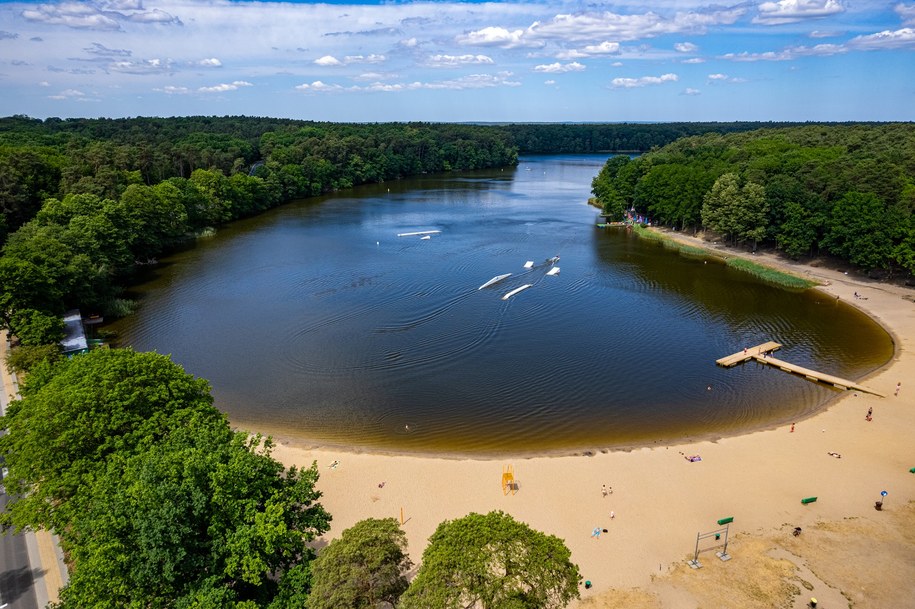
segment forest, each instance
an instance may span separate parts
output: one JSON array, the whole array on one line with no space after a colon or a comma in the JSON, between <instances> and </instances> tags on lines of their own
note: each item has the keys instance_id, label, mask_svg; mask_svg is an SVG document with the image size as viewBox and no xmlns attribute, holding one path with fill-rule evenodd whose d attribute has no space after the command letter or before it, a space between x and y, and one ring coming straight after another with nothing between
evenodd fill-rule
<instances>
[{"instance_id":1,"label":"forest","mask_svg":"<svg viewBox=\"0 0 915 609\"><path fill-rule=\"evenodd\" d=\"M680 230L710 232L733 244L750 248L771 247L794 259L825 254L876 276L912 277L915 271L915 124L808 125L726 134L711 133L683 138L634 159L621 155L611 157L591 184L596 201L611 219L622 220L629 213L649 218L652 223Z\"/></svg>"}]
</instances>

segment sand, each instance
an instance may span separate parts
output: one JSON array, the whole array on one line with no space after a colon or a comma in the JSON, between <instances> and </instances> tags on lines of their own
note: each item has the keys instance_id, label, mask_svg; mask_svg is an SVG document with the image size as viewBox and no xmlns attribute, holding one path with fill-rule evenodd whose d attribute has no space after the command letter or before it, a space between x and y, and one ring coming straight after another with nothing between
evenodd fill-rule
<instances>
[{"instance_id":1,"label":"sand","mask_svg":"<svg viewBox=\"0 0 915 609\"><path fill-rule=\"evenodd\" d=\"M888 397L845 392L820 413L796 423L793 433L788 425L718 440L576 456L477 460L372 454L329 448L309 448L281 440L273 455L286 465L319 465L321 501L333 516L332 529L320 543L324 544L358 521L370 517L402 517L413 561L418 564L427 540L440 522L473 512L504 511L535 528L563 538L592 589L582 591L581 607L802 607L816 594L822 607L905 606L915 589L915 541L913 535L915 488L915 453L911 430L915 429L915 290L872 281L840 271L794 264L766 256L747 256L759 262L782 267L825 284L819 289L863 310L884 326L894 338L897 353L889 364L861 382ZM724 540L705 539L700 543L702 570L689 569L685 561L693 557L698 533L719 530L718 518L734 517L729 529L728 563L715 558ZM504 495L500 477L507 466L513 466L518 492ZM882 512L874 508L884 489L887 493ZM683 456L701 454L702 462L688 462ZM597 538L590 536L595 526L608 530ZM813 495L819 500L804 506L800 500ZM613 490L605 497L600 490L604 483ZM864 420L868 408L873 408L873 421ZM800 537L790 534L795 526L803 528ZM903 383L898 396L893 396L898 381Z\"/></svg>"}]
</instances>

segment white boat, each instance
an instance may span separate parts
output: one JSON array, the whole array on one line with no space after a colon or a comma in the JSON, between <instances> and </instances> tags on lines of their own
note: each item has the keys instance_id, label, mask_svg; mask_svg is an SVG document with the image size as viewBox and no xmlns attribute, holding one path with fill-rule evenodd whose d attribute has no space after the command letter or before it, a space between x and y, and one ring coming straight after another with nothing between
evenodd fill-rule
<instances>
[{"instance_id":1,"label":"white boat","mask_svg":"<svg viewBox=\"0 0 915 609\"><path fill-rule=\"evenodd\" d=\"M558 275L560 272L560 267L556 266L558 267L553 267L545 274L549 276Z\"/></svg>"},{"instance_id":2,"label":"white boat","mask_svg":"<svg viewBox=\"0 0 915 609\"><path fill-rule=\"evenodd\" d=\"M421 237L421 240L431 240L431 236L430 235L426 235Z\"/></svg>"},{"instance_id":3,"label":"white boat","mask_svg":"<svg viewBox=\"0 0 915 609\"><path fill-rule=\"evenodd\" d=\"M513 296L533 286L530 284L525 284L509 292L502 296L502 300L507 300Z\"/></svg>"},{"instance_id":4,"label":"white boat","mask_svg":"<svg viewBox=\"0 0 915 609\"><path fill-rule=\"evenodd\" d=\"M481 290L492 285L501 281L512 275L512 273L508 273L506 274L498 275L489 280L480 286L477 290Z\"/></svg>"},{"instance_id":5,"label":"white boat","mask_svg":"<svg viewBox=\"0 0 915 609\"><path fill-rule=\"evenodd\" d=\"M525 269L529 269L533 267L533 261L526 261L524 265L524 267Z\"/></svg>"},{"instance_id":6,"label":"white boat","mask_svg":"<svg viewBox=\"0 0 915 609\"><path fill-rule=\"evenodd\" d=\"M426 231L418 231L402 233L397 234L398 237L413 236L426 235L437 234L443 232L440 230L430 230Z\"/></svg>"},{"instance_id":7,"label":"white boat","mask_svg":"<svg viewBox=\"0 0 915 609\"><path fill-rule=\"evenodd\" d=\"M560 260L560 256L556 254L556 256L550 258L545 261L549 264L554 264Z\"/></svg>"}]
</instances>

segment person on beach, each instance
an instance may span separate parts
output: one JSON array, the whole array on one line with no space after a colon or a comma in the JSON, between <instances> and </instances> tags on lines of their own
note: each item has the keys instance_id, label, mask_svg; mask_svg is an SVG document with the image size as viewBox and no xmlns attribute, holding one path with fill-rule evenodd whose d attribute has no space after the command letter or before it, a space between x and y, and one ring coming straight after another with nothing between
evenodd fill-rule
<instances>
[{"instance_id":1,"label":"person on beach","mask_svg":"<svg viewBox=\"0 0 915 609\"><path fill-rule=\"evenodd\" d=\"M894 395L898 397L901 386L901 382L897 382Z\"/></svg>"},{"instance_id":2,"label":"person on beach","mask_svg":"<svg viewBox=\"0 0 915 609\"><path fill-rule=\"evenodd\" d=\"M791 434L792 433L795 431L795 425L793 422L790 429Z\"/></svg>"},{"instance_id":3,"label":"person on beach","mask_svg":"<svg viewBox=\"0 0 915 609\"><path fill-rule=\"evenodd\" d=\"M873 408L871 407L869 407L867 413L866 417L865 417L867 421L871 421L872 420L872 416Z\"/></svg>"},{"instance_id":4,"label":"person on beach","mask_svg":"<svg viewBox=\"0 0 915 609\"><path fill-rule=\"evenodd\" d=\"M607 486L604 483L601 490L603 498L604 496L605 498L608 494Z\"/></svg>"}]
</instances>

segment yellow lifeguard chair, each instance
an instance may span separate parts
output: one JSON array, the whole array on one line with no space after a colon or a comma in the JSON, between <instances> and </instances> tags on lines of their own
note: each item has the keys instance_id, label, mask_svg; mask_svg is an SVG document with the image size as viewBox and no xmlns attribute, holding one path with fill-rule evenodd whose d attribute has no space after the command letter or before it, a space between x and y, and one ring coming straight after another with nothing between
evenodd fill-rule
<instances>
[{"instance_id":1,"label":"yellow lifeguard chair","mask_svg":"<svg viewBox=\"0 0 915 609\"><path fill-rule=\"evenodd\" d=\"M508 465L503 467L502 482L503 494L506 495L510 492L514 495L518 489L514 479L513 469L513 465Z\"/></svg>"}]
</instances>

